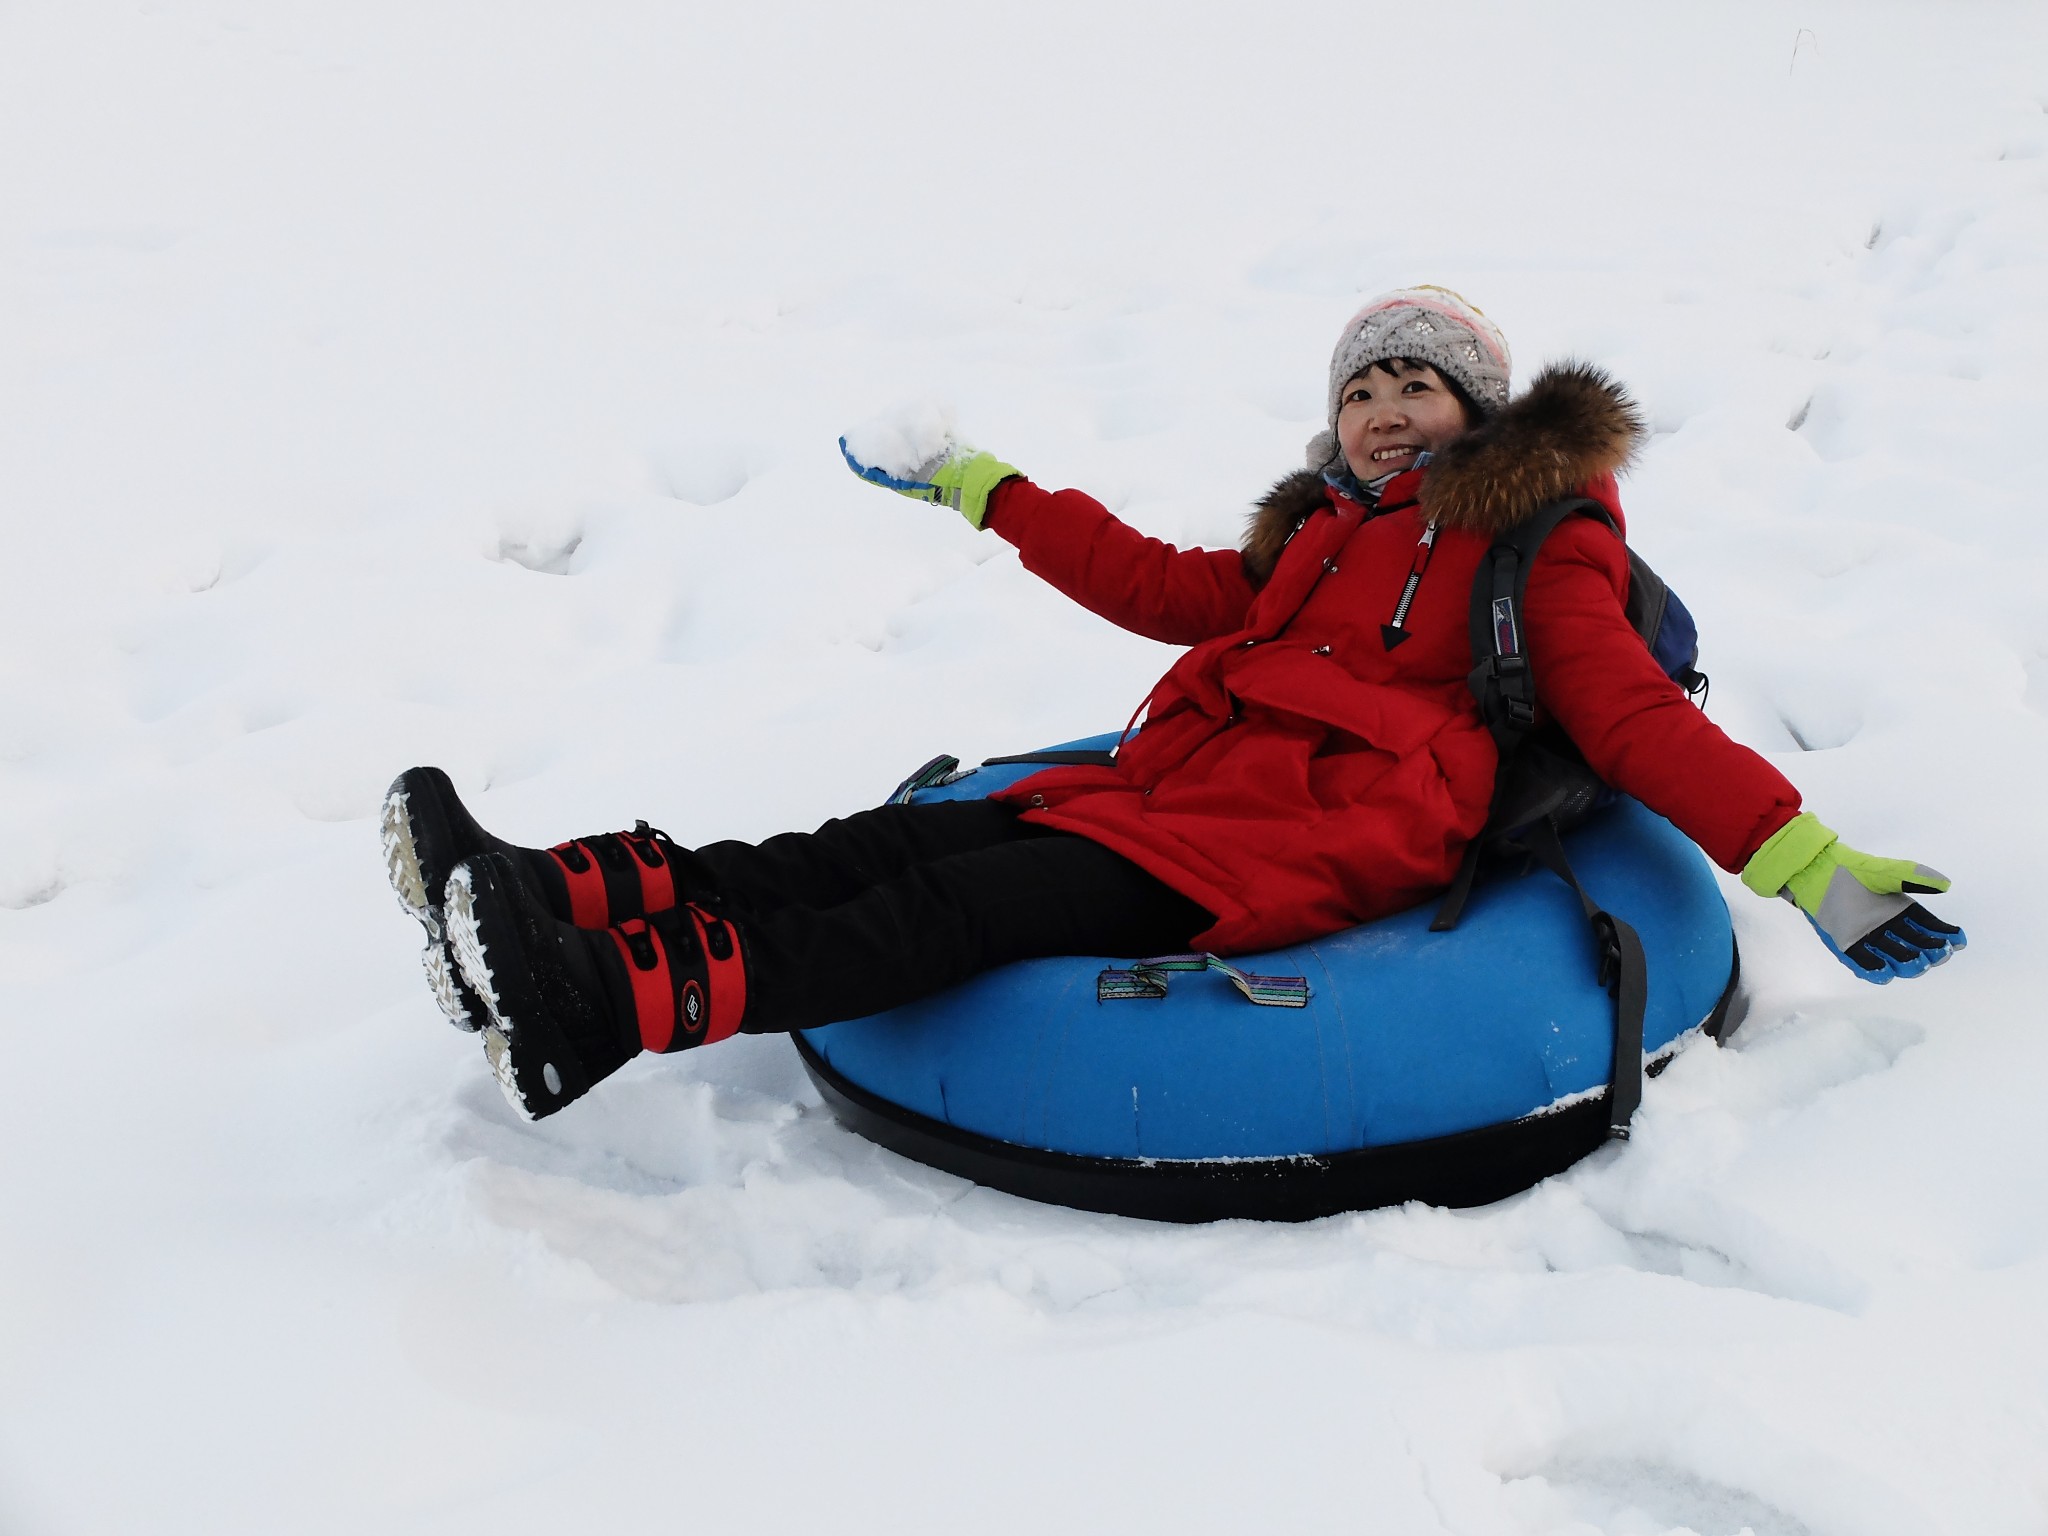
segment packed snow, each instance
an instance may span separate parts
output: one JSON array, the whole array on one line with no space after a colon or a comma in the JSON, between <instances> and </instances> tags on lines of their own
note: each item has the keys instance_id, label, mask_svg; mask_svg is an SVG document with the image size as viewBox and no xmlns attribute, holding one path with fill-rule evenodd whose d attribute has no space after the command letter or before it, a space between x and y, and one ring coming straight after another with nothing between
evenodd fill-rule
<instances>
[{"instance_id":1,"label":"packed snow","mask_svg":"<svg viewBox=\"0 0 2048 1536\"><path fill-rule=\"evenodd\" d=\"M875 470L893 478L916 481L932 471L960 446L950 409L941 403L922 400L899 402L853 425L841 440L842 452L863 471Z\"/></svg>"},{"instance_id":2,"label":"packed snow","mask_svg":"<svg viewBox=\"0 0 2048 1536\"><path fill-rule=\"evenodd\" d=\"M2048 762L2048 14L2037 5L1166 3L753 5L17 0L0 22L0 887L0 1530L14 1536L150 1532L1454 1532L1461 1536L2016 1536L2048 1528L2048 1030L2041 1001ZM557 1118L525 1125L430 999L377 852L377 800L399 768L440 763L494 831L540 843L647 818L684 841L767 834L870 803L937 751L972 759L1120 726L1172 653L1091 619L1024 573L1005 544L848 474L836 439L902 400L948 400L970 440L1173 541L1222 545L1319 424L1329 344L1364 295L1419 280L1456 287L1503 325L1519 369L1579 354L1635 388L1657 435L1625 491L1635 540L1700 618L1716 720L1779 764L1852 844L1944 869L1971 949L1924 980L1871 989L1828 957L1795 912L1729 885L1750 1011L1729 1049L1695 1044L1649 1087L1633 1140L1499 1206L1177 1229L1029 1204L900 1160L837 1127L778 1037L637 1063Z\"/></svg>"}]
</instances>

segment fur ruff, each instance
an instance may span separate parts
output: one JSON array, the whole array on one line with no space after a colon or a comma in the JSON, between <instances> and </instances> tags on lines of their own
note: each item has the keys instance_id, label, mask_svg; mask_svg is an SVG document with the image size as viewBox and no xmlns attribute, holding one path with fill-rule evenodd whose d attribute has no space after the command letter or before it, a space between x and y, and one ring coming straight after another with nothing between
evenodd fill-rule
<instances>
[{"instance_id":1,"label":"fur ruff","mask_svg":"<svg viewBox=\"0 0 2048 1536\"><path fill-rule=\"evenodd\" d=\"M1434 457L1421 491L1424 510L1444 527L1495 538L1547 504L1604 475L1622 472L1632 460L1646 431L1638 408L1623 386L1592 364L1570 361L1546 367L1522 394L1463 434ZM1254 509L1242 547L1246 567L1254 580L1263 584L1297 526L1326 501L1326 487L1319 471L1301 470L1282 478Z\"/></svg>"}]
</instances>

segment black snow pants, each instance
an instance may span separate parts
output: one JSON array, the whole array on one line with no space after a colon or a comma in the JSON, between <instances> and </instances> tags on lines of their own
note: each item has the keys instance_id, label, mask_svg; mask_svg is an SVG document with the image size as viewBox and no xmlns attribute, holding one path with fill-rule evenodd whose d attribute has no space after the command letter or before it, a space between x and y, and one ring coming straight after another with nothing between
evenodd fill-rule
<instances>
[{"instance_id":1,"label":"black snow pants","mask_svg":"<svg viewBox=\"0 0 2048 1536\"><path fill-rule=\"evenodd\" d=\"M1085 838L1024 823L1009 808L979 800L879 807L826 823L813 834L781 834L756 845L729 840L695 850L693 876L713 891L737 931L747 968L747 1004L741 1028L748 1033L783 1032L864 1016L940 991L990 967L1021 959L1070 953L1133 957L1183 951L1214 917L1127 859Z\"/></svg>"}]
</instances>

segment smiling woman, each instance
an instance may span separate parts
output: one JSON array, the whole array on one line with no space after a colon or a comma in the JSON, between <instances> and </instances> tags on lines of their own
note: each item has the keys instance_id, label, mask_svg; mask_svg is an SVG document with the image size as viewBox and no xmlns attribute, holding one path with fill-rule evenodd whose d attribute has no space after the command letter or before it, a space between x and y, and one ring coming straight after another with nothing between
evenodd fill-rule
<instances>
[{"instance_id":1,"label":"smiling woman","mask_svg":"<svg viewBox=\"0 0 2048 1536\"><path fill-rule=\"evenodd\" d=\"M1618 383L1585 364L1547 367L1511 402L1507 343L1480 311L1450 291L1422 286L1383 295L1347 322L1329 363L1326 429L1256 511L1242 550L1181 550L1144 535L1077 490L1044 491L994 455L965 447L936 419L904 433L849 433L840 449L863 480L954 511L1017 546L1023 566L1090 610L1135 633L1186 649L1138 707L1144 723L1103 752L1057 753L1042 770L973 801L893 803L763 842L680 847L644 826L542 849L520 848L484 833L437 769L403 774L385 803L385 852L400 899L428 933L427 972L450 1019L484 1034L487 1058L516 1106L535 1116L557 1112L642 1051L671 1052L750 1033L814 1030L932 997L1003 965L1054 956L1238 955L1299 945L1401 913L1451 886L1495 820L1502 753L1517 751L1498 710L1510 660L1525 728L1542 716L1601 784L1638 799L1763 895L1788 889L1852 968L1873 981L1921 973L1963 940L1910 899L1947 882L1908 863L1862 860L1801 809L1796 788L1697 711L1627 610L1634 583L1616 479L1643 433L1636 407ZM1476 629L1494 649L1495 694L1478 691L1473 592L1501 575L1500 540L1549 518L1540 548ZM1623 1132L1633 1100L1616 1093L1613 1130ZM1705 1002L1673 1016L1697 1024Z\"/></svg>"}]
</instances>

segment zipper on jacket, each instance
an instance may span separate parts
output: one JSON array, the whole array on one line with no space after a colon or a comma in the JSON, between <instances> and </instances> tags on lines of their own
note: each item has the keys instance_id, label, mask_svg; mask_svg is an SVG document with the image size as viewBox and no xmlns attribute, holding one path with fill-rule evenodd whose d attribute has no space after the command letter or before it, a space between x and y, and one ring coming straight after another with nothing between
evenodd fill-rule
<instances>
[{"instance_id":1,"label":"zipper on jacket","mask_svg":"<svg viewBox=\"0 0 2048 1536\"><path fill-rule=\"evenodd\" d=\"M1391 622L1380 626L1385 649L1392 651L1412 636L1405 627L1405 622L1431 556L1438 531L1438 523L1433 517L1426 524Z\"/></svg>"}]
</instances>

